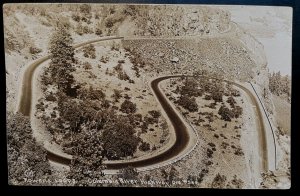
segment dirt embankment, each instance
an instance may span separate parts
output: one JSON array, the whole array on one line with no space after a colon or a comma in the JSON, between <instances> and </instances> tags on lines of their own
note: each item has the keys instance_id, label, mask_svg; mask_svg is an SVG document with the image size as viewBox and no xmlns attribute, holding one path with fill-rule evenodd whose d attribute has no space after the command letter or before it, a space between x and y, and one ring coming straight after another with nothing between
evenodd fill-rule
<instances>
[{"instance_id":1,"label":"dirt embankment","mask_svg":"<svg viewBox=\"0 0 300 196\"><path fill-rule=\"evenodd\" d=\"M239 80L248 81L253 77L254 73L252 70L256 65L246 48L236 39L228 37L212 38L204 38L194 37L196 38L185 39L177 40L179 39L159 40L148 39L138 40L124 40L123 43L124 48L127 48L137 55L140 56L143 61L147 62L147 69L156 72L179 73L183 73L183 72L192 74L192 72L205 69L211 72L216 72L230 78L235 78ZM165 65L163 66L156 66L158 65Z\"/></svg>"}]
</instances>

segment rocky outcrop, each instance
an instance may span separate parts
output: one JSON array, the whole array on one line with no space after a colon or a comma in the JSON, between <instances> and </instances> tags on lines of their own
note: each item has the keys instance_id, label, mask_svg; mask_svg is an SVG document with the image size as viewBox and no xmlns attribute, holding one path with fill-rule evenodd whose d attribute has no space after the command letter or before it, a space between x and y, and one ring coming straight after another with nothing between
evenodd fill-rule
<instances>
[{"instance_id":1,"label":"rocky outcrop","mask_svg":"<svg viewBox=\"0 0 300 196\"><path fill-rule=\"evenodd\" d=\"M250 52L250 54L252 58L255 62L258 70L261 69L266 69L267 65L267 62L265 54L264 47L257 39L250 34L248 33L241 27L235 23L234 23L237 27L235 32L236 38L240 40Z\"/></svg>"},{"instance_id":2,"label":"rocky outcrop","mask_svg":"<svg viewBox=\"0 0 300 196\"><path fill-rule=\"evenodd\" d=\"M230 20L230 13L224 10L218 8L201 6L187 6L165 5L166 6L158 5L160 6L152 5L138 5L133 9L135 10L129 17L130 19L127 26L130 26L134 28L134 30L131 29L126 32L118 28L118 24L117 23L115 28L117 32L122 32L122 36L129 36L133 35L140 36L182 36L205 35L216 35L221 33L225 31L229 28ZM127 10L127 8L125 7L122 9ZM116 11L115 15L119 14ZM123 25L119 25L123 28Z\"/></svg>"}]
</instances>

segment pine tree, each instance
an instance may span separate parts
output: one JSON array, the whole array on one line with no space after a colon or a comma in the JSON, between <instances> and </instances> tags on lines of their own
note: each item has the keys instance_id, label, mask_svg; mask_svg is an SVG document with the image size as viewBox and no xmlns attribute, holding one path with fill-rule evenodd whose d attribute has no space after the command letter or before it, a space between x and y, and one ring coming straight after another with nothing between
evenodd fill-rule
<instances>
[{"instance_id":1,"label":"pine tree","mask_svg":"<svg viewBox=\"0 0 300 196\"><path fill-rule=\"evenodd\" d=\"M70 89L74 79L71 73L75 70L73 65L75 61L74 56L73 40L69 31L68 27L64 25L58 25L57 29L56 30L53 34L50 40L50 46L49 48L51 56L51 61L50 66L51 76L56 83L57 83L59 90L66 92Z\"/></svg>"}]
</instances>

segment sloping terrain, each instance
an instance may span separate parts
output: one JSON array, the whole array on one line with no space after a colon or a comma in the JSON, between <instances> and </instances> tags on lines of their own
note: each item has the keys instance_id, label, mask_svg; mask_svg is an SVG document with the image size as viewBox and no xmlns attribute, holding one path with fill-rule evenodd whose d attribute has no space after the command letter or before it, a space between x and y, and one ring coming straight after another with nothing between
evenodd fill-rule
<instances>
[{"instance_id":1,"label":"sloping terrain","mask_svg":"<svg viewBox=\"0 0 300 196\"><path fill-rule=\"evenodd\" d=\"M35 87L41 87L33 97L36 119L31 124L37 121L45 125L43 130L40 126L38 132L46 131L50 136L46 142L58 145L60 150L76 156L69 170L51 163L55 174L63 170L69 178L85 178L80 169L93 168L100 172L103 168L102 161L124 161L145 156L164 148L174 137L170 131L171 126L149 86L149 81L166 75L185 74L189 75L209 73L234 81L255 83L258 94L270 115L274 125L280 127L276 134L280 148L279 173L266 172L262 176L262 187L288 187L289 177L289 118L290 104L270 95L267 63L264 54L263 45L238 25L231 20L230 12L212 6L181 6L161 5L157 6L139 5L115 5L59 4L43 5L18 4L4 6L4 37L5 43L7 111L15 111L26 65L30 65L35 60L54 51L49 48L50 38L61 26L70 31L70 45L108 36L125 36L123 41L106 41L74 50L74 58L70 73L73 82L67 84L70 91L63 91L60 87L68 75L60 76L59 80L53 81L51 69L53 60L45 62L33 78ZM131 178L138 176L142 179L166 181L173 186L227 188L257 188L261 179L257 167L257 158L258 147L257 134L251 127L256 126L254 107L249 102L243 93L232 99L227 95L223 96L224 103L211 102L209 93L195 96L183 97L178 96L178 89L182 87L182 81L169 80L163 82L163 90L170 101L174 103L177 109L200 135L199 144L192 153L175 163L162 168L137 174L131 168L122 172ZM240 107L233 107L229 110L230 102L234 102L245 111L229 122L223 119L224 111L240 112ZM274 176L285 175L281 182L285 185L271 184ZM65 69L65 61L57 69ZM228 90L225 86L225 91L237 92L235 88ZM195 89L188 89L189 93L196 93ZM199 107L196 112L194 101ZM111 179L121 177L115 174ZM284 114L286 118L279 118Z\"/></svg>"}]
</instances>

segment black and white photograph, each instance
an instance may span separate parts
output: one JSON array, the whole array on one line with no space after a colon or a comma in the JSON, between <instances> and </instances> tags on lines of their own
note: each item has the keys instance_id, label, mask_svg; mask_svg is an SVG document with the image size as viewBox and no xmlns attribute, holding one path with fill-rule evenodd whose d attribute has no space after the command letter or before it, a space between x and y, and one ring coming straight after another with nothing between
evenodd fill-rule
<instances>
[{"instance_id":1,"label":"black and white photograph","mask_svg":"<svg viewBox=\"0 0 300 196\"><path fill-rule=\"evenodd\" d=\"M293 8L280 6L157 4L66 3L8 3L3 5L3 19L6 89L6 123L7 147L8 184L15 186L59 186L184 188L238 189L291 189L290 130L291 126L292 22Z\"/></svg>"}]
</instances>

